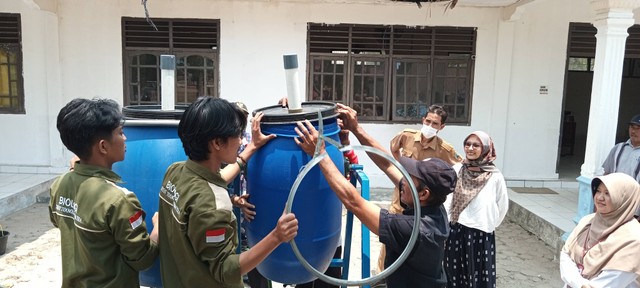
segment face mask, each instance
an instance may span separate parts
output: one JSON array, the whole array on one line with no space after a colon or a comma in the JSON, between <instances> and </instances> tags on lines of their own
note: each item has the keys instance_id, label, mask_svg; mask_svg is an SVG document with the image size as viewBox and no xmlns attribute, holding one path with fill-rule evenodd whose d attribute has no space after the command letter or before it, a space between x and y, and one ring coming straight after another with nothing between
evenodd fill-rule
<instances>
[{"instance_id":1,"label":"face mask","mask_svg":"<svg viewBox=\"0 0 640 288\"><path fill-rule=\"evenodd\" d=\"M437 134L438 130L430 126L426 125L423 124L422 129L421 127L421 132L424 137L428 139L433 137Z\"/></svg>"}]
</instances>

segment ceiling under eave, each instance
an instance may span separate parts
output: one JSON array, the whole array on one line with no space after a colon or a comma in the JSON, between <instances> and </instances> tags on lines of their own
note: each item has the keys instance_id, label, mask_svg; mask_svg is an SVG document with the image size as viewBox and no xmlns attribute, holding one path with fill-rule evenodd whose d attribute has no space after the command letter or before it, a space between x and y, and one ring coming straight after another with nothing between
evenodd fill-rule
<instances>
[{"instance_id":1,"label":"ceiling under eave","mask_svg":"<svg viewBox=\"0 0 640 288\"><path fill-rule=\"evenodd\" d=\"M528 4L538 0L457 0L455 7L486 7L490 8L503 7L509 7L514 8ZM337 3L360 3L383 4L394 1L410 4L418 1L406 0L280 0L287 2L314 2ZM435 4L440 5L448 5L452 0L417 0L423 5ZM272 1L270 0L252 0L255 1Z\"/></svg>"},{"instance_id":2,"label":"ceiling under eave","mask_svg":"<svg viewBox=\"0 0 640 288\"><path fill-rule=\"evenodd\" d=\"M530 2L532 1L516 0L458 0L457 4L456 6L479 7L502 7L509 6L515 4L520 4L517 2Z\"/></svg>"}]
</instances>

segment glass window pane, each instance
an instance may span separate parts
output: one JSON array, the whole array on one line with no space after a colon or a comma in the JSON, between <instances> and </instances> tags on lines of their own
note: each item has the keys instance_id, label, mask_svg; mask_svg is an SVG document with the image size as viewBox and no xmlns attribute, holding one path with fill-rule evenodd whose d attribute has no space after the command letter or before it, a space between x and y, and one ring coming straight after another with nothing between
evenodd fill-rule
<instances>
[{"instance_id":1,"label":"glass window pane","mask_svg":"<svg viewBox=\"0 0 640 288\"><path fill-rule=\"evenodd\" d=\"M462 119L465 118L466 115L466 111L465 106L456 106L456 114L455 112L456 118Z\"/></svg>"},{"instance_id":2,"label":"glass window pane","mask_svg":"<svg viewBox=\"0 0 640 288\"><path fill-rule=\"evenodd\" d=\"M156 82L154 81L147 81L149 82L141 83L144 85L142 89L141 101L156 103L159 103L158 91L158 87Z\"/></svg>"},{"instance_id":3,"label":"glass window pane","mask_svg":"<svg viewBox=\"0 0 640 288\"><path fill-rule=\"evenodd\" d=\"M197 55L187 56L187 65L191 67L203 67L204 65L204 57Z\"/></svg>"},{"instance_id":4,"label":"glass window pane","mask_svg":"<svg viewBox=\"0 0 640 288\"><path fill-rule=\"evenodd\" d=\"M179 67L184 67L186 62L186 57L176 57L176 66Z\"/></svg>"},{"instance_id":5,"label":"glass window pane","mask_svg":"<svg viewBox=\"0 0 640 288\"><path fill-rule=\"evenodd\" d=\"M406 116L406 112L405 107L404 105L399 105L396 107L395 114L396 116L400 117L404 117Z\"/></svg>"},{"instance_id":6,"label":"glass window pane","mask_svg":"<svg viewBox=\"0 0 640 288\"><path fill-rule=\"evenodd\" d=\"M10 98L6 97L0 97L0 107L5 108L9 108L11 107L11 103Z\"/></svg>"},{"instance_id":7,"label":"glass window pane","mask_svg":"<svg viewBox=\"0 0 640 288\"><path fill-rule=\"evenodd\" d=\"M417 106L418 105L414 105L408 104L410 105L406 105L407 109L407 114L406 116L410 118L417 118L419 114L419 110Z\"/></svg>"},{"instance_id":8,"label":"glass window pane","mask_svg":"<svg viewBox=\"0 0 640 288\"><path fill-rule=\"evenodd\" d=\"M588 71L588 58L582 58L570 57L569 59L569 63L568 68L570 71Z\"/></svg>"},{"instance_id":9,"label":"glass window pane","mask_svg":"<svg viewBox=\"0 0 640 288\"><path fill-rule=\"evenodd\" d=\"M384 108L382 104L376 104L375 107L375 116L384 116Z\"/></svg>"},{"instance_id":10,"label":"glass window pane","mask_svg":"<svg viewBox=\"0 0 640 288\"><path fill-rule=\"evenodd\" d=\"M375 97L374 101L383 101L384 99L385 90L384 87L384 77L376 77L375 80L375 91L374 95Z\"/></svg>"},{"instance_id":11,"label":"glass window pane","mask_svg":"<svg viewBox=\"0 0 640 288\"><path fill-rule=\"evenodd\" d=\"M328 101L332 101L334 99L333 84L333 75L326 75L323 77L322 84L322 91L321 89L322 100Z\"/></svg>"},{"instance_id":12,"label":"glass window pane","mask_svg":"<svg viewBox=\"0 0 640 288\"><path fill-rule=\"evenodd\" d=\"M211 87L207 86L205 91L204 95L209 95L211 96L216 95L215 91L215 87Z\"/></svg>"},{"instance_id":13,"label":"glass window pane","mask_svg":"<svg viewBox=\"0 0 640 288\"><path fill-rule=\"evenodd\" d=\"M138 82L138 69L136 68L131 68L130 71L130 80L132 84Z\"/></svg>"},{"instance_id":14,"label":"glass window pane","mask_svg":"<svg viewBox=\"0 0 640 288\"><path fill-rule=\"evenodd\" d=\"M410 82L411 79L407 79L402 77L396 77L395 94L396 99L395 100L396 102L405 103L407 102L407 95L405 95L405 81ZM412 83L408 83L409 88L411 84Z\"/></svg>"},{"instance_id":15,"label":"glass window pane","mask_svg":"<svg viewBox=\"0 0 640 288\"><path fill-rule=\"evenodd\" d=\"M396 75L401 76L405 75L406 73L406 69L407 63L399 61L396 61L395 64Z\"/></svg>"},{"instance_id":16,"label":"glass window pane","mask_svg":"<svg viewBox=\"0 0 640 288\"><path fill-rule=\"evenodd\" d=\"M363 115L363 108L361 103L354 103L352 106L354 110L356 110L358 113L358 115Z\"/></svg>"},{"instance_id":17,"label":"glass window pane","mask_svg":"<svg viewBox=\"0 0 640 288\"><path fill-rule=\"evenodd\" d=\"M147 82L151 81L156 82L157 82L158 78L158 69L154 68L139 68L140 74L140 84L143 85Z\"/></svg>"},{"instance_id":18,"label":"glass window pane","mask_svg":"<svg viewBox=\"0 0 640 288\"><path fill-rule=\"evenodd\" d=\"M344 96L343 86L344 80L343 75L337 75L336 79L335 80L335 90L336 92L334 94L336 98L335 97L335 101L339 102L343 102Z\"/></svg>"},{"instance_id":19,"label":"glass window pane","mask_svg":"<svg viewBox=\"0 0 640 288\"><path fill-rule=\"evenodd\" d=\"M204 81L205 83L204 75L204 71L197 69L187 69L187 101L192 102L196 100L200 96L204 96Z\"/></svg>"},{"instance_id":20,"label":"glass window pane","mask_svg":"<svg viewBox=\"0 0 640 288\"><path fill-rule=\"evenodd\" d=\"M0 50L0 64L3 64L8 63L8 57L7 55L8 53L4 51Z\"/></svg>"},{"instance_id":21,"label":"glass window pane","mask_svg":"<svg viewBox=\"0 0 640 288\"><path fill-rule=\"evenodd\" d=\"M345 69L344 68L345 65L344 64L345 62L341 60L336 60L338 61L333 61L334 66L335 68L335 72L338 74L343 74Z\"/></svg>"},{"instance_id":22,"label":"glass window pane","mask_svg":"<svg viewBox=\"0 0 640 288\"><path fill-rule=\"evenodd\" d=\"M446 70L446 76L457 76L457 64L453 63L449 63Z\"/></svg>"},{"instance_id":23,"label":"glass window pane","mask_svg":"<svg viewBox=\"0 0 640 288\"><path fill-rule=\"evenodd\" d=\"M373 106L372 104L363 104L362 108L363 110L361 114L364 116L375 116Z\"/></svg>"},{"instance_id":24,"label":"glass window pane","mask_svg":"<svg viewBox=\"0 0 640 288\"><path fill-rule=\"evenodd\" d=\"M214 63L213 59L209 58L210 57L205 57L206 63L206 67L214 67Z\"/></svg>"},{"instance_id":25,"label":"glass window pane","mask_svg":"<svg viewBox=\"0 0 640 288\"><path fill-rule=\"evenodd\" d=\"M140 88L140 97L139 101L153 103L159 103L160 99L157 91L158 83L158 75L157 77L158 69L156 68L139 68L140 74L140 82L138 83Z\"/></svg>"},{"instance_id":26,"label":"glass window pane","mask_svg":"<svg viewBox=\"0 0 640 288\"><path fill-rule=\"evenodd\" d=\"M9 78L8 67L5 63L5 65L0 65L0 95L9 95Z\"/></svg>"},{"instance_id":27,"label":"glass window pane","mask_svg":"<svg viewBox=\"0 0 640 288\"><path fill-rule=\"evenodd\" d=\"M8 62L11 63L16 64L17 62L17 58L18 54L13 52L9 52L8 55Z\"/></svg>"},{"instance_id":28,"label":"glass window pane","mask_svg":"<svg viewBox=\"0 0 640 288\"><path fill-rule=\"evenodd\" d=\"M207 80L206 84L209 85L215 85L214 69L207 69L206 72L207 76ZM207 94L210 95L215 95L213 94Z\"/></svg>"},{"instance_id":29,"label":"glass window pane","mask_svg":"<svg viewBox=\"0 0 640 288\"><path fill-rule=\"evenodd\" d=\"M17 66L15 64L11 65L10 63L9 68L9 76L10 80L16 80L18 77Z\"/></svg>"},{"instance_id":30,"label":"glass window pane","mask_svg":"<svg viewBox=\"0 0 640 288\"><path fill-rule=\"evenodd\" d=\"M135 103L137 104L139 100L139 96L138 85L131 85L130 87L130 91L131 93L129 97L129 100L131 104Z\"/></svg>"},{"instance_id":31,"label":"glass window pane","mask_svg":"<svg viewBox=\"0 0 640 288\"><path fill-rule=\"evenodd\" d=\"M131 65L137 65L138 63L138 56L132 56L130 62L131 60Z\"/></svg>"},{"instance_id":32,"label":"glass window pane","mask_svg":"<svg viewBox=\"0 0 640 288\"><path fill-rule=\"evenodd\" d=\"M19 96L18 92L18 85L17 81L11 81L10 87L11 86L10 94L9 96L17 97Z\"/></svg>"},{"instance_id":33,"label":"glass window pane","mask_svg":"<svg viewBox=\"0 0 640 288\"><path fill-rule=\"evenodd\" d=\"M362 62L360 61L356 61L356 65L354 70L354 72L358 74L362 73Z\"/></svg>"},{"instance_id":34,"label":"glass window pane","mask_svg":"<svg viewBox=\"0 0 640 288\"><path fill-rule=\"evenodd\" d=\"M175 85L176 93L176 100L175 98L176 103L185 104L187 104L186 99L186 82L185 69L177 69L176 72L176 87Z\"/></svg>"},{"instance_id":35,"label":"glass window pane","mask_svg":"<svg viewBox=\"0 0 640 288\"><path fill-rule=\"evenodd\" d=\"M143 65L156 65L158 61L157 62L157 57L154 55L148 54L144 54L139 56L140 64Z\"/></svg>"}]
</instances>

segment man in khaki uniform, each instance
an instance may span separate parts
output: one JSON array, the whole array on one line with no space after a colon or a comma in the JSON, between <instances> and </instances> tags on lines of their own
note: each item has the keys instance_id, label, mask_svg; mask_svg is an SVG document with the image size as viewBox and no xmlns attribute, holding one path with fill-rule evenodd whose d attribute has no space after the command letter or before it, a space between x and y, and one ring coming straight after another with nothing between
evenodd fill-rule
<instances>
[{"instance_id":1,"label":"man in khaki uniform","mask_svg":"<svg viewBox=\"0 0 640 288\"><path fill-rule=\"evenodd\" d=\"M405 129L394 137L390 143L390 150L395 159L399 160L401 156L407 157L416 160L421 161L428 158L438 158L451 165L461 162L463 159L455 150L453 146L438 136L436 134L444 128L448 114L441 105L431 105L422 120L423 127L419 130L409 129ZM400 204L399 189L394 189L392 201L389 212L395 214L401 214L404 209ZM379 272L383 269L386 249L382 245L378 262Z\"/></svg>"},{"instance_id":2,"label":"man in khaki uniform","mask_svg":"<svg viewBox=\"0 0 640 288\"><path fill-rule=\"evenodd\" d=\"M150 268L158 254L158 239L156 215L153 220L154 230L148 235L144 219L145 215L135 194L117 185L122 179L111 170L112 164L124 160L125 144L126 138L122 129L123 117L116 102L111 100L74 99L61 109L57 119L57 125L63 144L79 157L72 167L72 171L61 176L51 185L49 209L51 223L60 229L62 264L62 287L139 287L138 271Z\"/></svg>"}]
</instances>

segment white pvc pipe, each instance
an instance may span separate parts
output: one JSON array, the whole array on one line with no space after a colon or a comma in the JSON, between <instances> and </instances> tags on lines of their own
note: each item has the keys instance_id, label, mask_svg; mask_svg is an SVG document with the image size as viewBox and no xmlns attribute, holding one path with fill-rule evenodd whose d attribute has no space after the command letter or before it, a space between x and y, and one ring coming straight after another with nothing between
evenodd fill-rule
<instances>
[{"instance_id":1,"label":"white pvc pipe","mask_svg":"<svg viewBox=\"0 0 640 288\"><path fill-rule=\"evenodd\" d=\"M296 113L302 111L301 103L302 103L300 92L298 70L298 65L297 54L293 54L289 55L283 55L286 82L287 90L287 96L289 111L289 113Z\"/></svg>"},{"instance_id":2,"label":"white pvc pipe","mask_svg":"<svg viewBox=\"0 0 640 288\"><path fill-rule=\"evenodd\" d=\"M175 110L175 55L161 55L160 64L161 62L161 110L165 111L168 110Z\"/></svg>"}]
</instances>

